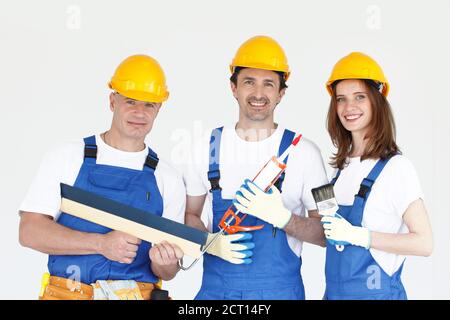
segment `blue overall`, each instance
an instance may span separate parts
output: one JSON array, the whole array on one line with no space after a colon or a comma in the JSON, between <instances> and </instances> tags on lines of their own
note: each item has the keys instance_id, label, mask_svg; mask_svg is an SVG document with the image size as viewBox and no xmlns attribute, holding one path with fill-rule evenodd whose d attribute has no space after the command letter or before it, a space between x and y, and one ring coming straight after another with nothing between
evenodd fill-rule
<instances>
[{"instance_id":1,"label":"blue overall","mask_svg":"<svg viewBox=\"0 0 450 320\"><path fill-rule=\"evenodd\" d=\"M370 250L357 246L347 245L341 253L337 251L334 244L327 242L326 259L326 265L325 269L326 277L326 290L324 299L365 300L379 299L388 300L402 300L407 298L401 279L401 275L403 264L391 277L383 270L372 256ZM365 205L370 194L371 189L377 178L390 158L383 160L379 160L367 176L362 182L358 194L356 195L352 206L339 205L338 213L352 225L361 227ZM336 176L331 182L334 186L339 176L341 171L339 170Z\"/></svg>"},{"instance_id":2,"label":"blue overall","mask_svg":"<svg viewBox=\"0 0 450 320\"><path fill-rule=\"evenodd\" d=\"M142 171L127 168L97 164L96 160L97 148L95 136L85 138L84 160L77 177L74 186L121 203L161 216L163 211L163 201L157 185L154 172L158 162L158 156L149 148L147 157ZM131 264L125 264L109 260L101 254L81 255L49 255L48 268L51 275L80 281L86 284L90 284L100 280L134 280L140 282L156 283L159 279L152 273L150 266L149 251L151 244L143 240L138 249L137 255ZM73 216L62 212L57 222L71 229L91 233L105 234L113 230L102 226Z\"/></svg>"},{"instance_id":3,"label":"blue overall","mask_svg":"<svg viewBox=\"0 0 450 320\"><path fill-rule=\"evenodd\" d=\"M289 248L285 231L278 229L274 236L272 225L252 216L248 215L241 225L252 226L264 224L263 229L252 232L255 247L253 250L252 263L236 265L215 256L206 253L204 256L202 285L195 299L204 300L208 299L221 300L233 299L238 300L245 300L252 299L256 300L279 299L304 299L304 288L300 272L301 266L301 259ZM208 178L211 184L213 215L213 232L219 232L219 223L225 212L232 203L233 199L223 199L219 183L220 177L220 141L223 127L213 130L210 142L210 156ZM290 145L295 135L293 131L285 130L279 149L279 155ZM284 173L277 182L277 186L281 192Z\"/></svg>"}]
</instances>

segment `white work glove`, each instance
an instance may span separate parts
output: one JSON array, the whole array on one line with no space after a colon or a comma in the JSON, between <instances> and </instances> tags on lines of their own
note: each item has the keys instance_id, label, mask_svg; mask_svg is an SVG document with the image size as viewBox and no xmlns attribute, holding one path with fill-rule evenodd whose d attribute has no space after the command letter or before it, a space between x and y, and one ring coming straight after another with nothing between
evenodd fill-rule
<instances>
[{"instance_id":1,"label":"white work glove","mask_svg":"<svg viewBox=\"0 0 450 320\"><path fill-rule=\"evenodd\" d=\"M321 220L323 225L325 236L332 244L341 245L351 245L360 246L366 249L369 249L371 240L370 236L370 232L368 228L354 226L345 219L340 215L336 212L335 216L324 216Z\"/></svg>"},{"instance_id":2,"label":"white work glove","mask_svg":"<svg viewBox=\"0 0 450 320\"><path fill-rule=\"evenodd\" d=\"M251 249L255 247L254 243L249 241L253 236L249 233L238 233L230 235L221 234L217 240L215 237L218 233L213 233L208 235L207 244L214 240L216 241L208 248L206 252L213 255L217 256L231 263L236 264L249 264L253 261L248 257L251 257L253 253Z\"/></svg>"},{"instance_id":3,"label":"white work glove","mask_svg":"<svg viewBox=\"0 0 450 320\"><path fill-rule=\"evenodd\" d=\"M263 191L251 181L247 179L236 194L236 197L233 203L236 208L243 213L252 215L273 225L278 228L283 229L289 221L292 215L290 211L284 207L279 190L274 186L271 187L267 193Z\"/></svg>"}]
</instances>

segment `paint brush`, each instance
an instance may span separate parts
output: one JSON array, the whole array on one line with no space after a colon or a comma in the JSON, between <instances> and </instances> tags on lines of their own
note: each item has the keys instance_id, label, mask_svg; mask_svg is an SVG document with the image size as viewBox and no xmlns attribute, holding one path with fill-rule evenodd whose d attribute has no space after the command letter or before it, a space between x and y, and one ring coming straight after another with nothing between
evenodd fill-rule
<instances>
[{"instance_id":1,"label":"paint brush","mask_svg":"<svg viewBox=\"0 0 450 320\"><path fill-rule=\"evenodd\" d=\"M321 216L335 216L339 206L335 197L333 186L333 184L328 184L315 188L311 190L314 200L315 200L318 211ZM343 245L335 245L337 251L341 251L345 250Z\"/></svg>"}]
</instances>

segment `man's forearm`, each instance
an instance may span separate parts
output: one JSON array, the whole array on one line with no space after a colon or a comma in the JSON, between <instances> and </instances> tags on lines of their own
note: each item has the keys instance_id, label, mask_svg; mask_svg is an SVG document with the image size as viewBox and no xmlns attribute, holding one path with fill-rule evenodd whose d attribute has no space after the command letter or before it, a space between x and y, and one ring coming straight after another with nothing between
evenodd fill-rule
<instances>
[{"instance_id":1,"label":"man's forearm","mask_svg":"<svg viewBox=\"0 0 450 320\"><path fill-rule=\"evenodd\" d=\"M287 225L284 229L286 233L294 237L299 240L325 247L326 243L322 225L319 218L302 217L292 214L291 218Z\"/></svg>"},{"instance_id":2,"label":"man's forearm","mask_svg":"<svg viewBox=\"0 0 450 320\"><path fill-rule=\"evenodd\" d=\"M57 223L53 220L44 216L40 216L36 213L22 213L28 216L22 216L19 233L20 241L22 245L47 254L54 255L78 255L97 254L100 252L101 242L103 235L94 233L87 233L73 230Z\"/></svg>"},{"instance_id":3,"label":"man's forearm","mask_svg":"<svg viewBox=\"0 0 450 320\"><path fill-rule=\"evenodd\" d=\"M200 215L187 212L186 211L185 220L186 225L193 227L202 231L209 232L203 222L200 217Z\"/></svg>"},{"instance_id":4,"label":"man's forearm","mask_svg":"<svg viewBox=\"0 0 450 320\"><path fill-rule=\"evenodd\" d=\"M151 262L151 268L154 274L160 278L161 279L167 281L173 279L180 269L181 268L177 265L159 265L153 262Z\"/></svg>"}]
</instances>

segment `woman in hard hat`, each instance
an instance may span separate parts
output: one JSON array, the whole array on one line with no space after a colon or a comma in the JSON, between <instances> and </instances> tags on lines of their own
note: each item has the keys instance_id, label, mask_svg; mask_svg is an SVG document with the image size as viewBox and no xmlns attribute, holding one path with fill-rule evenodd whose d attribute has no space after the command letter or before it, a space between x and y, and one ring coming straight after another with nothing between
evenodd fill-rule
<instances>
[{"instance_id":1,"label":"woman in hard hat","mask_svg":"<svg viewBox=\"0 0 450 320\"><path fill-rule=\"evenodd\" d=\"M327 120L328 131L337 151L332 158L331 164L337 171L332 181L339 208L337 215L323 217L322 221L327 240L326 273L326 286L325 299L407 299L406 293L401 280L401 274L406 255L429 256L433 248L431 228L424 203L420 184L415 170L411 162L401 154L395 140L395 125L389 102L386 98L389 91L389 85L379 65L371 57L355 51L337 62L326 85L331 97ZM344 250L340 253L334 243L345 244Z\"/></svg>"}]
</instances>

